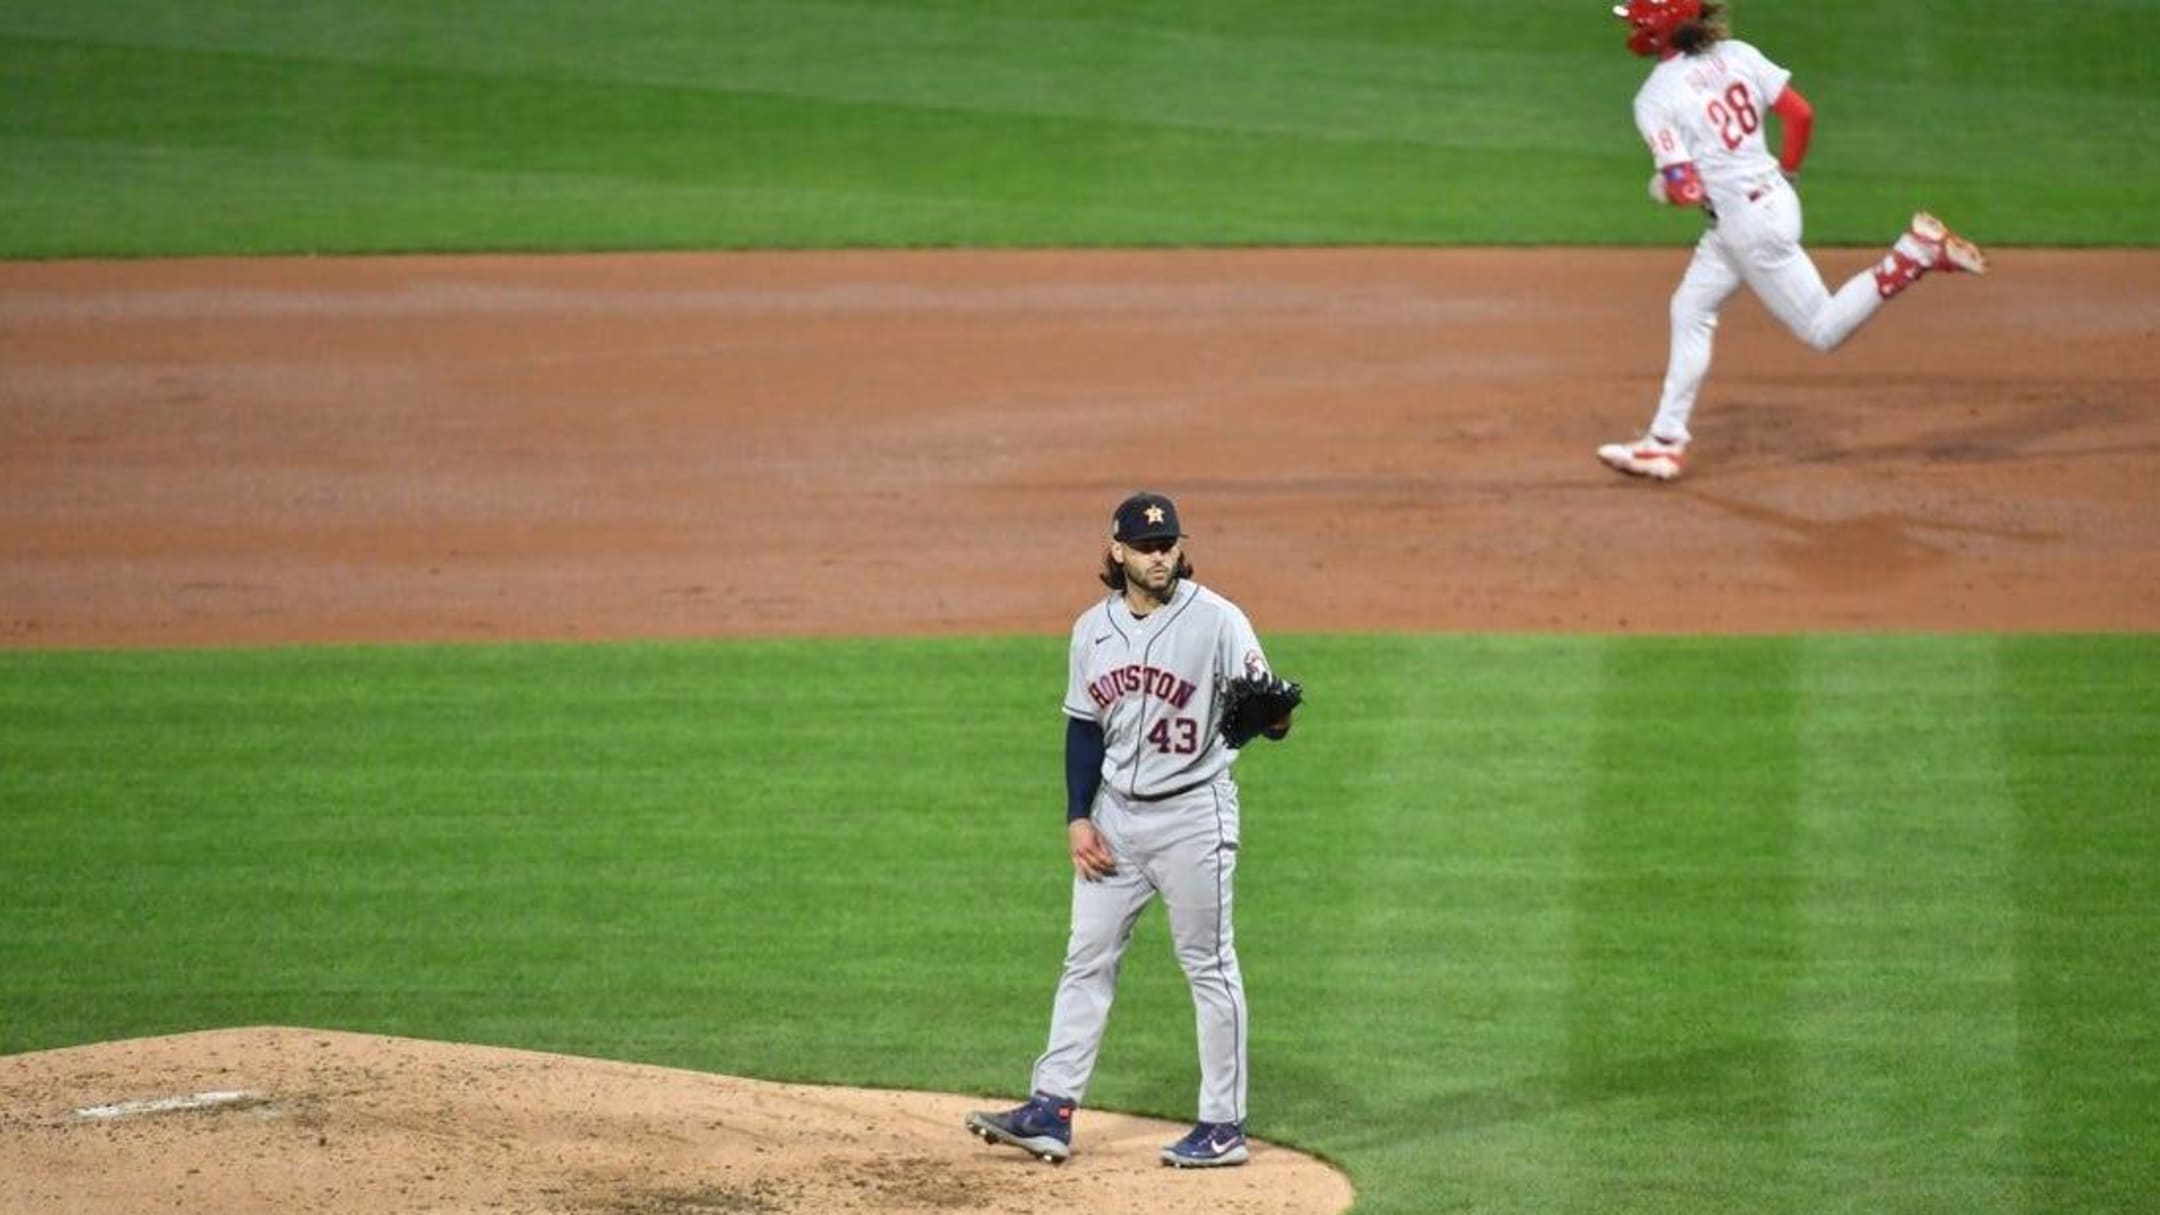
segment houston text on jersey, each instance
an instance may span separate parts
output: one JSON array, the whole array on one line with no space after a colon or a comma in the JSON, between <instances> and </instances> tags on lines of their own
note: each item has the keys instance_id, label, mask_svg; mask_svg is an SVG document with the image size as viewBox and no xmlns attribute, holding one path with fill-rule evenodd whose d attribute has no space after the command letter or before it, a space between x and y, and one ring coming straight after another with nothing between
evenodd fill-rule
<instances>
[{"instance_id":1,"label":"houston text on jersey","mask_svg":"<svg viewBox=\"0 0 2160 1215\"><path fill-rule=\"evenodd\" d=\"M1168 702L1179 710L1186 707L1197 689L1195 684L1178 676L1175 672L1150 665L1131 664L1110 671L1088 684L1088 693L1098 708L1107 708L1123 695L1144 691Z\"/></svg>"}]
</instances>

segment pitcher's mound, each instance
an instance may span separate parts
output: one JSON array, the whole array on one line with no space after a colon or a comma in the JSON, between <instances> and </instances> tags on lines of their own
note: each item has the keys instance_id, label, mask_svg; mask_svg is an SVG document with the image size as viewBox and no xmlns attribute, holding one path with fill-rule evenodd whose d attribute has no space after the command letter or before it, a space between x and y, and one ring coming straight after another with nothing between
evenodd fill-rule
<instances>
[{"instance_id":1,"label":"pitcher's mound","mask_svg":"<svg viewBox=\"0 0 2160 1215\"><path fill-rule=\"evenodd\" d=\"M1334 1213L1349 1206L1354 1192L1341 1173L1301 1153L1255 1141L1252 1162L1239 1168L1185 1172L1161 1167L1156 1152L1188 1129L1184 1125L1084 1110L1076 1156L1059 1168L977 1142L962 1128L965 1112L1006 1102L951 1095L810 1087L516 1050L292 1028L247 1028L135 1040L0 1058L0 1211L426 1212L431 1211L771 1215L800 1212L1143 1212Z\"/></svg>"}]
</instances>

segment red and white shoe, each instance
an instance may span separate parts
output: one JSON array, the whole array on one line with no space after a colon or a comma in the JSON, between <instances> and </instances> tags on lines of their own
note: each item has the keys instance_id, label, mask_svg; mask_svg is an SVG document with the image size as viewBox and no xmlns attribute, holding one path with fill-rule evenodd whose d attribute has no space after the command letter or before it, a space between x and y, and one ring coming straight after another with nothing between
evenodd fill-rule
<instances>
[{"instance_id":1,"label":"red and white shoe","mask_svg":"<svg viewBox=\"0 0 2160 1215\"><path fill-rule=\"evenodd\" d=\"M1880 297L1886 300L1895 297L1928 272L1954 272L1981 275L1988 271L1986 255L1973 243L1951 232L1945 224L1930 213L1921 212L1914 215L1908 232L1900 236L1873 272Z\"/></svg>"},{"instance_id":2,"label":"red and white shoe","mask_svg":"<svg viewBox=\"0 0 2160 1215\"><path fill-rule=\"evenodd\" d=\"M1686 463L1686 441L1670 442L1650 433L1630 443L1607 444L1598 449L1598 457L1608 466L1621 473L1662 481L1674 481L1684 474Z\"/></svg>"},{"instance_id":3,"label":"red and white shoe","mask_svg":"<svg viewBox=\"0 0 2160 1215\"><path fill-rule=\"evenodd\" d=\"M1984 276L1988 269L1988 261L1982 250L1970 241L1956 235L1940 220L1930 213L1920 212L1913 216L1909 233L1930 255L1926 265L1928 270L1967 273Z\"/></svg>"}]
</instances>

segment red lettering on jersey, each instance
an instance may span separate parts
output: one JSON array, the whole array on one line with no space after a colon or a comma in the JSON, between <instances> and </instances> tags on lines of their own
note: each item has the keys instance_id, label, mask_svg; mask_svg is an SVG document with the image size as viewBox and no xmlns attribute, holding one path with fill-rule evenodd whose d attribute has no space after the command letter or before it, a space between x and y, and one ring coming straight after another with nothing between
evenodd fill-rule
<instances>
[{"instance_id":1,"label":"red lettering on jersey","mask_svg":"<svg viewBox=\"0 0 2160 1215\"><path fill-rule=\"evenodd\" d=\"M1752 96L1745 83L1737 81L1724 92L1723 99L1713 98L1706 104L1706 114L1728 150L1737 150L1748 136L1760 128L1761 118Z\"/></svg>"},{"instance_id":2,"label":"red lettering on jersey","mask_svg":"<svg viewBox=\"0 0 2160 1215\"><path fill-rule=\"evenodd\" d=\"M1162 700L1179 709L1187 708L1197 690L1196 684L1178 677L1175 672L1150 665L1132 664L1109 671L1087 684L1088 695L1098 709L1106 709L1124 695L1140 691Z\"/></svg>"}]
</instances>

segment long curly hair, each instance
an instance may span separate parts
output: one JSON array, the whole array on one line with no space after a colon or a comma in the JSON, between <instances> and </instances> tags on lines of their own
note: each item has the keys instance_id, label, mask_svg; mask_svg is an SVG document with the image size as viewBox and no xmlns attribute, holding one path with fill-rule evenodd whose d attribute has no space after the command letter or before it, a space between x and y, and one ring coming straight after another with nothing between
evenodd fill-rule
<instances>
[{"instance_id":1,"label":"long curly hair","mask_svg":"<svg viewBox=\"0 0 2160 1215\"><path fill-rule=\"evenodd\" d=\"M1724 5L1716 0L1705 0L1700 16L1676 27L1668 38L1669 45L1687 56L1698 54L1730 36L1729 24Z\"/></svg>"},{"instance_id":2,"label":"long curly hair","mask_svg":"<svg viewBox=\"0 0 2160 1215\"><path fill-rule=\"evenodd\" d=\"M1103 568L1098 576L1100 581L1114 592L1122 593L1127 587L1128 581L1122 565L1114 559L1106 547L1102 560ZM1181 552L1173 577L1180 581L1191 579L1194 574L1193 568Z\"/></svg>"}]
</instances>

